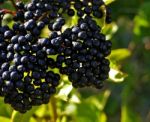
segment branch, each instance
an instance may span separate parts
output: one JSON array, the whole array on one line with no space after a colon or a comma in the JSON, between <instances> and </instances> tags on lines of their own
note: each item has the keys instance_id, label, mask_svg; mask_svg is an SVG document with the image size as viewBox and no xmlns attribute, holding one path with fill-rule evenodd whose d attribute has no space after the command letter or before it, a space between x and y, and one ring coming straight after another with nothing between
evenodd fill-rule
<instances>
[{"instance_id":1,"label":"branch","mask_svg":"<svg viewBox=\"0 0 150 122\"><path fill-rule=\"evenodd\" d=\"M0 9L0 13L9 14L15 15L16 13L16 12L6 9L2 9L1 11Z\"/></svg>"}]
</instances>

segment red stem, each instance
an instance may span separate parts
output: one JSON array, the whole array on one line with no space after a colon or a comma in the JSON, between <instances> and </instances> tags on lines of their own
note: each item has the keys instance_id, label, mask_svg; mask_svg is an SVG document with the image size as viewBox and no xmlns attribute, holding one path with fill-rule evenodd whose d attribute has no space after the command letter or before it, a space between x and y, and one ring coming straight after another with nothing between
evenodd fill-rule
<instances>
[{"instance_id":1,"label":"red stem","mask_svg":"<svg viewBox=\"0 0 150 122\"><path fill-rule=\"evenodd\" d=\"M0 10L0 12L1 12L5 14L7 13L10 14L15 15L17 13L15 12L7 9L4 9Z\"/></svg>"}]
</instances>

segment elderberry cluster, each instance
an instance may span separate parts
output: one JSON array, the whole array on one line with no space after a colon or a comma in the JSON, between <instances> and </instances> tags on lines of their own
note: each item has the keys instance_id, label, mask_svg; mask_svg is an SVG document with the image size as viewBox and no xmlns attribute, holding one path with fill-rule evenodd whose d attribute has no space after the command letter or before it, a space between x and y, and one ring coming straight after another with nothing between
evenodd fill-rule
<instances>
[{"instance_id":1,"label":"elderberry cluster","mask_svg":"<svg viewBox=\"0 0 150 122\"><path fill-rule=\"evenodd\" d=\"M67 74L74 87L78 87L93 86L97 88L101 88L102 86L102 81L106 80L108 77L108 73L110 69L109 66L109 61L104 57L106 57L110 54L112 45L110 41L106 40L105 35L101 33L101 29L91 17L88 16L84 18L86 19L80 19L78 23L79 24L72 27L73 28L68 28L62 33L61 37L54 38L56 39L58 38L60 39L62 43L61 45L65 48L60 55L57 56L57 61L58 65L60 68L60 73L65 74Z\"/></svg>"},{"instance_id":2,"label":"elderberry cluster","mask_svg":"<svg viewBox=\"0 0 150 122\"><path fill-rule=\"evenodd\" d=\"M0 74L1 78L0 79L0 95L5 97L5 103L7 103L11 104L13 108L21 112L25 112L30 109L31 109L32 105L40 105L44 103L48 103L51 94L55 93L56 89L55 90L56 86L58 86L60 78L59 74L56 74L48 69L51 65L51 61L54 60L48 56L45 49L47 44L48 46L49 44L49 40L45 38L39 38L38 40L34 40L34 38L30 33L26 34L23 34L18 31L12 30L7 27L9 26L4 26L0 28L0 66L1 64Z\"/></svg>"},{"instance_id":3,"label":"elderberry cluster","mask_svg":"<svg viewBox=\"0 0 150 122\"><path fill-rule=\"evenodd\" d=\"M105 58L110 54L112 45L110 41L106 39L105 35L101 33L101 28L93 18L101 18L105 15L102 6L106 7L106 22L109 23L111 22L111 16L109 8L106 6L102 0L34 0L30 0L32 1L26 4L22 2L17 2L16 4L17 10L15 15L13 18L14 22L11 28L6 25L2 25L3 17L5 13L4 11L0 11L0 96L4 96L4 101L12 106L16 110L22 113L24 113L29 110L34 106L48 103L51 95L56 93L56 88L59 84L61 74L67 75L73 86L79 88L77 87L93 86L100 89L103 85L103 81L108 78L109 66L109 61ZM71 20L73 16L78 16L78 23L70 27L65 23ZM49 30L46 36L43 36L43 29ZM54 73L54 68L59 69L60 74ZM70 20L66 19L66 16L69 17Z\"/></svg>"}]
</instances>

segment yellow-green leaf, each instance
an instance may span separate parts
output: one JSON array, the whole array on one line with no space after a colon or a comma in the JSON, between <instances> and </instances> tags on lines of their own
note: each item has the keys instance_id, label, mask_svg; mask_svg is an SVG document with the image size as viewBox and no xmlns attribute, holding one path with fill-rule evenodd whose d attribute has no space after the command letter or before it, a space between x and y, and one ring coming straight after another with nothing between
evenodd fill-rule
<instances>
[{"instance_id":1,"label":"yellow-green leaf","mask_svg":"<svg viewBox=\"0 0 150 122\"><path fill-rule=\"evenodd\" d=\"M121 113L121 122L142 122L140 116L139 118L138 114L131 110L132 109L128 106L126 105L128 104L123 104L121 110L122 108Z\"/></svg>"},{"instance_id":2,"label":"yellow-green leaf","mask_svg":"<svg viewBox=\"0 0 150 122\"><path fill-rule=\"evenodd\" d=\"M127 76L128 75L118 70L114 69L110 69L109 76L110 80L117 83L121 82L125 81L124 80Z\"/></svg>"},{"instance_id":3,"label":"yellow-green leaf","mask_svg":"<svg viewBox=\"0 0 150 122\"><path fill-rule=\"evenodd\" d=\"M113 61L118 61L123 60L129 57L131 54L130 50L129 50L125 48L120 48L122 49L118 49L112 50L111 56L110 54L109 59Z\"/></svg>"},{"instance_id":4,"label":"yellow-green leaf","mask_svg":"<svg viewBox=\"0 0 150 122\"><path fill-rule=\"evenodd\" d=\"M104 0L104 1L106 5L110 4L116 0Z\"/></svg>"},{"instance_id":5,"label":"yellow-green leaf","mask_svg":"<svg viewBox=\"0 0 150 122\"><path fill-rule=\"evenodd\" d=\"M4 117L0 117L0 122L9 122L12 121L8 118Z\"/></svg>"},{"instance_id":6,"label":"yellow-green leaf","mask_svg":"<svg viewBox=\"0 0 150 122\"><path fill-rule=\"evenodd\" d=\"M37 110L38 107L33 107L31 110L24 114L18 113L20 112L15 111L12 113L11 122L29 122L31 117L32 117L33 113Z\"/></svg>"},{"instance_id":7,"label":"yellow-green leaf","mask_svg":"<svg viewBox=\"0 0 150 122\"><path fill-rule=\"evenodd\" d=\"M102 122L107 122L107 116L103 111L101 114L100 112L99 121Z\"/></svg>"},{"instance_id":8,"label":"yellow-green leaf","mask_svg":"<svg viewBox=\"0 0 150 122\"><path fill-rule=\"evenodd\" d=\"M71 84L66 84L59 92L56 96L56 98L63 99L61 100L67 101L68 100L68 96L72 90L73 88Z\"/></svg>"}]
</instances>

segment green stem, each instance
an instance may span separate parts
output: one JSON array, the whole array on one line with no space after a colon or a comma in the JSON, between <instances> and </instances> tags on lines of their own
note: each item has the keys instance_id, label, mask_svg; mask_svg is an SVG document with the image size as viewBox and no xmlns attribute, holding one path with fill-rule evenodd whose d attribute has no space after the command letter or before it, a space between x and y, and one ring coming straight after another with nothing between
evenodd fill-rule
<instances>
[{"instance_id":1,"label":"green stem","mask_svg":"<svg viewBox=\"0 0 150 122\"><path fill-rule=\"evenodd\" d=\"M52 113L51 118L52 122L56 122L57 120L57 116L58 118L57 110L56 99L53 95L50 100L49 106L50 110Z\"/></svg>"}]
</instances>

